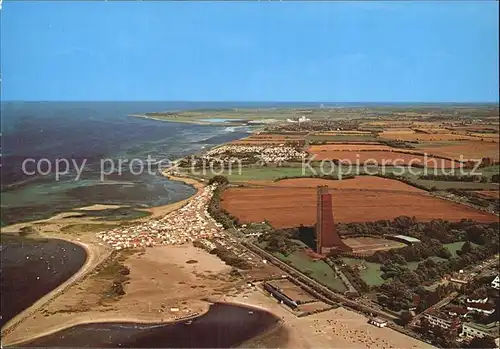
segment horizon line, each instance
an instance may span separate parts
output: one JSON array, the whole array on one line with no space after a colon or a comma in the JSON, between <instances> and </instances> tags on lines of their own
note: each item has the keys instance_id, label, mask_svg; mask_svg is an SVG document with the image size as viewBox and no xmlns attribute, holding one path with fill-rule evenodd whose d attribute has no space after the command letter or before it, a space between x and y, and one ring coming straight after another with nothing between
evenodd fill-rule
<instances>
[{"instance_id":1,"label":"horizon line","mask_svg":"<svg viewBox=\"0 0 500 349\"><path fill-rule=\"evenodd\" d=\"M307 104L345 104L349 103L356 104L404 104L408 105L417 104L462 104L460 105L487 104L500 105L500 101L315 101L293 100L230 100L33 100L12 99L8 100L0 100L1 103L21 102L30 103L84 103L88 102L119 103L117 102L126 103L207 103L277 103L282 104L289 103L298 104L302 103Z\"/></svg>"}]
</instances>

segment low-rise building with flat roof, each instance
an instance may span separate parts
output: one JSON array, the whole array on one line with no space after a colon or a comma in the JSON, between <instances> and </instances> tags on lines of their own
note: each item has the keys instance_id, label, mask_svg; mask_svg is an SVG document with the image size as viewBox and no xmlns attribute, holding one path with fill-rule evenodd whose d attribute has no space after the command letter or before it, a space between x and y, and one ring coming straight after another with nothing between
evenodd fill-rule
<instances>
[{"instance_id":1,"label":"low-rise building with flat roof","mask_svg":"<svg viewBox=\"0 0 500 349\"><path fill-rule=\"evenodd\" d=\"M462 331L460 336L470 339L475 338L482 338L487 337L495 340L496 345L499 346L500 342L500 333L499 335L500 322L496 321L486 325L480 324L473 322L467 322L462 325Z\"/></svg>"},{"instance_id":2,"label":"low-rise building with flat roof","mask_svg":"<svg viewBox=\"0 0 500 349\"><path fill-rule=\"evenodd\" d=\"M387 325L387 321L383 319L376 317L375 318L371 318L369 321L369 323L375 326L380 327L386 327Z\"/></svg>"},{"instance_id":3,"label":"low-rise building with flat roof","mask_svg":"<svg viewBox=\"0 0 500 349\"><path fill-rule=\"evenodd\" d=\"M397 241L402 242L406 244L411 245L416 244L421 242L420 240L409 236L403 235L394 235L390 236L387 236L387 238Z\"/></svg>"},{"instance_id":4,"label":"low-rise building with flat roof","mask_svg":"<svg viewBox=\"0 0 500 349\"><path fill-rule=\"evenodd\" d=\"M446 313L439 313L435 312L437 313L425 313L424 318L428 321L430 325L439 327L446 330L451 329L455 329L459 327L460 323L459 319Z\"/></svg>"}]
</instances>

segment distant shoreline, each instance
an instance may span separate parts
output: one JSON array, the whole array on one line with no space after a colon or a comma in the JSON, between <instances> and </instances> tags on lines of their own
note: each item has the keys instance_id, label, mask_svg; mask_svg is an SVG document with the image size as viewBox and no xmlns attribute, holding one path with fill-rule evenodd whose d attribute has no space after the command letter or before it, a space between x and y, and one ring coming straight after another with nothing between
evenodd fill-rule
<instances>
[{"instance_id":1,"label":"distant shoreline","mask_svg":"<svg viewBox=\"0 0 500 349\"><path fill-rule=\"evenodd\" d=\"M134 117L153 120L159 121L172 122L183 123L201 125L213 126L222 125L219 123L214 123L199 121L179 120L162 118L151 116L150 116L143 114L129 114L129 116Z\"/></svg>"}]
</instances>

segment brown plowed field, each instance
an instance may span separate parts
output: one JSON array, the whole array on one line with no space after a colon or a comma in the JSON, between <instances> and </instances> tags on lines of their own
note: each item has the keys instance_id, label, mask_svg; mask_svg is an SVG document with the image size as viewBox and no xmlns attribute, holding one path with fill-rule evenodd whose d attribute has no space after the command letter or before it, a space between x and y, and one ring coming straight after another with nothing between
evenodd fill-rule
<instances>
[{"instance_id":1,"label":"brown plowed field","mask_svg":"<svg viewBox=\"0 0 500 349\"><path fill-rule=\"evenodd\" d=\"M478 141L462 141L448 145L430 146L427 147L423 146L418 148L432 155L447 157L455 159L459 159L461 154L466 159L480 159L484 157L489 157L499 161L499 152L498 143Z\"/></svg>"},{"instance_id":2,"label":"brown plowed field","mask_svg":"<svg viewBox=\"0 0 500 349\"><path fill-rule=\"evenodd\" d=\"M381 133L380 132L379 137L383 139L397 140L410 141L442 141L465 140L474 140L478 138L476 137L460 134L445 133L441 134L431 134L411 132L404 131L400 132L389 131L385 131Z\"/></svg>"},{"instance_id":3,"label":"brown plowed field","mask_svg":"<svg viewBox=\"0 0 500 349\"><path fill-rule=\"evenodd\" d=\"M390 220L402 215L415 216L418 220L427 221L434 219L443 219L451 221L459 221L464 218L482 222L488 222L499 221L497 216L479 211L466 206L430 196L426 193L385 190L339 189L330 191L333 197L333 204L334 218L336 222L365 222L381 220ZM316 188L268 186L259 188L231 188L223 192L222 201L223 208L236 217L243 223L269 221L273 226L278 228L304 225L309 226L315 224L316 210Z\"/></svg>"},{"instance_id":4,"label":"brown plowed field","mask_svg":"<svg viewBox=\"0 0 500 349\"><path fill-rule=\"evenodd\" d=\"M338 159L345 162L350 162L354 166L358 159L361 166L365 163L368 165L373 164L390 166L395 165L401 166L406 165L425 165L429 167L445 168L458 167L459 163L444 159L433 158L430 156L427 157L427 161L420 155L403 153L392 151L354 151L330 150L314 153L315 157L314 160L329 160Z\"/></svg>"}]
</instances>

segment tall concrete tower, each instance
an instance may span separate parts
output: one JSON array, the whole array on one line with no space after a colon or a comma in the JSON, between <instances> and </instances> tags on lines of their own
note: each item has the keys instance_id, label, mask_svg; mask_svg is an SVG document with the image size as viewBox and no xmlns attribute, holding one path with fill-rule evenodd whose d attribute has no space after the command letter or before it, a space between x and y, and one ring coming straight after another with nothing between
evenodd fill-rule
<instances>
[{"instance_id":1,"label":"tall concrete tower","mask_svg":"<svg viewBox=\"0 0 500 349\"><path fill-rule=\"evenodd\" d=\"M327 186L317 186L317 196L316 241L316 252L322 254L326 254L333 250L352 251L352 249L344 243L335 229L333 217L332 198Z\"/></svg>"}]
</instances>

